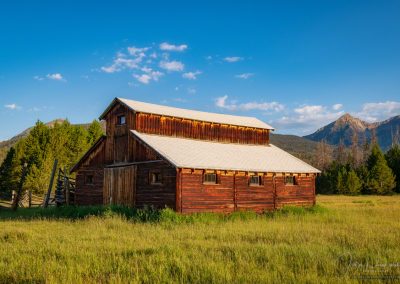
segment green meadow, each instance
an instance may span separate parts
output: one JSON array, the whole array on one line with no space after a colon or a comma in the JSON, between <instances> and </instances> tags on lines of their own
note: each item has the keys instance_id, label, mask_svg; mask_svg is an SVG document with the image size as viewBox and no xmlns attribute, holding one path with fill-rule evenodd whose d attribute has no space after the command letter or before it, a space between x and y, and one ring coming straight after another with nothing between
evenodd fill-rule
<instances>
[{"instance_id":1,"label":"green meadow","mask_svg":"<svg viewBox=\"0 0 400 284\"><path fill-rule=\"evenodd\" d=\"M0 283L172 283L261 283L317 283L400 282L400 196L318 196L316 208L285 208L277 212L258 215L251 213L237 213L229 215L207 214L179 215L169 210L135 210L118 207L97 207L34 209L19 209L16 213L0 208Z\"/></svg>"}]
</instances>

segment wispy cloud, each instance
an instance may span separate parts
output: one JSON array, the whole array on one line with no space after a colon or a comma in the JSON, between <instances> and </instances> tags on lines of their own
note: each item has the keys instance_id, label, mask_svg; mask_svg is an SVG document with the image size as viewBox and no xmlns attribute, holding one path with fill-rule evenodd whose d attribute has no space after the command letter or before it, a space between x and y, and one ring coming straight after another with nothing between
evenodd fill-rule
<instances>
[{"instance_id":1,"label":"wispy cloud","mask_svg":"<svg viewBox=\"0 0 400 284\"><path fill-rule=\"evenodd\" d=\"M227 62L232 63L240 61L244 60L243 59L242 57L234 56L230 57L225 57L223 60Z\"/></svg>"},{"instance_id":2,"label":"wispy cloud","mask_svg":"<svg viewBox=\"0 0 400 284\"><path fill-rule=\"evenodd\" d=\"M194 72L189 72L182 74L182 77L186 79L192 80L196 80L198 75L202 74L202 72L200 71L196 71Z\"/></svg>"},{"instance_id":3,"label":"wispy cloud","mask_svg":"<svg viewBox=\"0 0 400 284\"><path fill-rule=\"evenodd\" d=\"M385 102L372 102L363 104L362 108L360 112L355 112L354 115L359 117L370 122L373 122L383 120L393 116L400 115L400 102L392 101L387 101Z\"/></svg>"},{"instance_id":4,"label":"wispy cloud","mask_svg":"<svg viewBox=\"0 0 400 284\"><path fill-rule=\"evenodd\" d=\"M273 125L286 131L297 133L304 135L310 133L323 126L335 120L345 113L343 110L331 110L337 105L329 106L331 107L320 105L303 105L296 108L288 113L284 116L272 122Z\"/></svg>"},{"instance_id":5,"label":"wispy cloud","mask_svg":"<svg viewBox=\"0 0 400 284\"><path fill-rule=\"evenodd\" d=\"M127 47L128 53L132 56L129 58L125 53L121 52L118 52L112 64L108 66L105 66L101 67L101 71L105 72L106 73L113 73L118 72L125 69L138 69L140 68L140 64L145 56L146 56L144 52L149 49L147 48L139 48L131 46L133 47Z\"/></svg>"},{"instance_id":6,"label":"wispy cloud","mask_svg":"<svg viewBox=\"0 0 400 284\"><path fill-rule=\"evenodd\" d=\"M161 61L159 65L162 68L168 71L182 71L184 68L184 64L182 62L178 61Z\"/></svg>"},{"instance_id":7,"label":"wispy cloud","mask_svg":"<svg viewBox=\"0 0 400 284\"><path fill-rule=\"evenodd\" d=\"M21 109L21 107L14 103L10 104L7 104L3 106L6 108L12 110L17 110Z\"/></svg>"},{"instance_id":8,"label":"wispy cloud","mask_svg":"<svg viewBox=\"0 0 400 284\"><path fill-rule=\"evenodd\" d=\"M284 109L284 105L277 102L253 102L239 103L236 101L228 101L228 95L224 95L226 96L219 97L215 99L215 106L219 107L220 108L229 110L234 111L247 111L254 110L269 111L278 112L283 110Z\"/></svg>"},{"instance_id":9,"label":"wispy cloud","mask_svg":"<svg viewBox=\"0 0 400 284\"><path fill-rule=\"evenodd\" d=\"M143 84L149 84L151 80L152 81L158 81L160 77L161 77L164 75L163 73L158 71L154 71L150 68L146 68L148 69L144 69L145 74L137 75L138 74L133 74L133 77L138 81Z\"/></svg>"},{"instance_id":10,"label":"wispy cloud","mask_svg":"<svg viewBox=\"0 0 400 284\"><path fill-rule=\"evenodd\" d=\"M165 42L164 42L159 45L160 50L167 51L174 51L181 52L187 49L189 47L186 44L176 45Z\"/></svg>"},{"instance_id":11,"label":"wispy cloud","mask_svg":"<svg viewBox=\"0 0 400 284\"><path fill-rule=\"evenodd\" d=\"M250 78L250 77L254 76L254 73L244 73L236 75L235 76L235 77L241 79L245 79L245 80Z\"/></svg>"},{"instance_id":12,"label":"wispy cloud","mask_svg":"<svg viewBox=\"0 0 400 284\"><path fill-rule=\"evenodd\" d=\"M339 104L334 104L332 107L333 110L338 110L342 108L343 106L343 104L341 104L337 103Z\"/></svg>"},{"instance_id":13,"label":"wispy cloud","mask_svg":"<svg viewBox=\"0 0 400 284\"><path fill-rule=\"evenodd\" d=\"M46 78L39 76L37 76L37 75L33 77L35 80L42 81Z\"/></svg>"},{"instance_id":14,"label":"wispy cloud","mask_svg":"<svg viewBox=\"0 0 400 284\"><path fill-rule=\"evenodd\" d=\"M46 77L47 78L51 80L61 81L65 81L65 80L61 74L59 73L55 73L51 74L47 74Z\"/></svg>"},{"instance_id":15,"label":"wispy cloud","mask_svg":"<svg viewBox=\"0 0 400 284\"><path fill-rule=\"evenodd\" d=\"M46 79L50 80L61 81L66 81L66 80L62 75L61 73L51 73L44 76L39 76L37 75L33 77L35 80L42 81Z\"/></svg>"}]
</instances>

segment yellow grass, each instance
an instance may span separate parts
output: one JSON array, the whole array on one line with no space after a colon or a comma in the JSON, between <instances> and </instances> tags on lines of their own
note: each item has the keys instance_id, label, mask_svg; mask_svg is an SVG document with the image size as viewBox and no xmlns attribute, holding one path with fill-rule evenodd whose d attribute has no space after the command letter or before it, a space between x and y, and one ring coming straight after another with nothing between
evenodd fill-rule
<instances>
[{"instance_id":1,"label":"yellow grass","mask_svg":"<svg viewBox=\"0 0 400 284\"><path fill-rule=\"evenodd\" d=\"M0 282L9 283L18 282L81 283L131 282L160 283L172 282L219 283L259 283L356 283L363 279L371 279L375 281L400 281L400 196L361 196L357 197L339 196L319 196L317 202L324 210L303 214L292 213L275 215L271 217L248 218L248 220L202 221L190 223L161 222L155 223L135 223L120 217L91 217L81 220L0 220Z\"/></svg>"}]
</instances>

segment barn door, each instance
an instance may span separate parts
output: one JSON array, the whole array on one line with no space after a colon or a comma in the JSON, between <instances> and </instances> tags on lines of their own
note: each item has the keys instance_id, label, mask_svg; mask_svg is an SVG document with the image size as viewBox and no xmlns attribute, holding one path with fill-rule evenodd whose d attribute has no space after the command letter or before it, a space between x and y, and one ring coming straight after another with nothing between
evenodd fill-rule
<instances>
[{"instance_id":1,"label":"barn door","mask_svg":"<svg viewBox=\"0 0 400 284\"><path fill-rule=\"evenodd\" d=\"M119 167L105 168L104 171L103 203L105 205L109 205L114 204L118 205L131 206L129 207L135 206L136 182L136 165L130 165L132 166Z\"/></svg>"}]
</instances>

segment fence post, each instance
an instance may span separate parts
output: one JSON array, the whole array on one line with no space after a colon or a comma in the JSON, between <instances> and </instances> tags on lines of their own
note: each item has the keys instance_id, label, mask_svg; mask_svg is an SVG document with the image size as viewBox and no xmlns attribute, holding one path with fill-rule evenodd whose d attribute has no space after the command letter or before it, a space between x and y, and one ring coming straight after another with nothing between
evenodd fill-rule
<instances>
[{"instance_id":1,"label":"fence post","mask_svg":"<svg viewBox=\"0 0 400 284\"><path fill-rule=\"evenodd\" d=\"M54 178L57 167L58 161L59 160L55 159L54 162L51 174L50 181L46 197L45 198L44 206L45 208L49 206L48 205L52 188L53 186Z\"/></svg>"},{"instance_id":2,"label":"fence post","mask_svg":"<svg viewBox=\"0 0 400 284\"><path fill-rule=\"evenodd\" d=\"M13 200L12 209L15 210L18 208L18 205L23 186L27 172L27 167L28 169L27 163L24 163L22 170L22 174L20 180L17 193L15 199Z\"/></svg>"},{"instance_id":3,"label":"fence post","mask_svg":"<svg viewBox=\"0 0 400 284\"><path fill-rule=\"evenodd\" d=\"M28 192L28 208L31 208L32 206L32 192L30 189Z\"/></svg>"},{"instance_id":4,"label":"fence post","mask_svg":"<svg viewBox=\"0 0 400 284\"><path fill-rule=\"evenodd\" d=\"M12 190L11 204L14 204L14 201L16 197L16 191L14 190Z\"/></svg>"}]
</instances>

